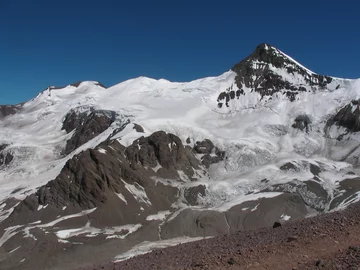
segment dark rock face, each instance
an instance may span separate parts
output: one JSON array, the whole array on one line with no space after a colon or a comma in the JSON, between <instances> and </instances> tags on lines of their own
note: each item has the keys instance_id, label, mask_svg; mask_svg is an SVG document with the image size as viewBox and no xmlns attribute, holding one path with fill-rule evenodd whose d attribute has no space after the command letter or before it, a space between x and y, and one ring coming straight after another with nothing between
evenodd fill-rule
<instances>
[{"instance_id":1,"label":"dark rock face","mask_svg":"<svg viewBox=\"0 0 360 270\"><path fill-rule=\"evenodd\" d=\"M11 161L12 161L14 157L11 153L7 153L4 160L5 165L9 165ZM0 161L1 163L1 159L0 157Z\"/></svg>"},{"instance_id":2,"label":"dark rock face","mask_svg":"<svg viewBox=\"0 0 360 270\"><path fill-rule=\"evenodd\" d=\"M14 158L13 153L12 155L11 151L7 151L5 150L8 146L7 144L4 144L0 145L0 166L5 165L5 166L9 165Z\"/></svg>"},{"instance_id":3,"label":"dark rock face","mask_svg":"<svg viewBox=\"0 0 360 270\"><path fill-rule=\"evenodd\" d=\"M201 159L202 159L202 164L205 165L206 168L209 168L211 164L214 164L219 163L219 162L224 160L225 156L225 152L220 150L216 148L215 153L214 155L210 154L208 154L204 155Z\"/></svg>"},{"instance_id":4,"label":"dark rock face","mask_svg":"<svg viewBox=\"0 0 360 270\"><path fill-rule=\"evenodd\" d=\"M330 209L333 209L337 207L342 203L348 201L349 201L357 197L357 194L360 190L360 177L355 177L357 178L347 179L344 180L339 183L339 187L335 190L333 200L332 200L330 205Z\"/></svg>"},{"instance_id":5,"label":"dark rock face","mask_svg":"<svg viewBox=\"0 0 360 270\"><path fill-rule=\"evenodd\" d=\"M130 163L130 166L135 169L141 167L149 167L153 168L158 166L158 164L162 167L158 172L165 177L167 176L171 178L176 177L178 169L182 171L191 179L194 175L194 169L200 169L200 164L193 154L191 147L184 147L180 139L175 135L161 131L157 131L148 137L142 137L136 140L126 149L125 154Z\"/></svg>"},{"instance_id":6,"label":"dark rock face","mask_svg":"<svg viewBox=\"0 0 360 270\"><path fill-rule=\"evenodd\" d=\"M6 152L8 153L0 153L0 165L8 165L10 164L14 157L10 152Z\"/></svg>"},{"instance_id":7,"label":"dark rock face","mask_svg":"<svg viewBox=\"0 0 360 270\"><path fill-rule=\"evenodd\" d=\"M126 149L116 140L106 141L97 148L84 151L70 159L65 165L58 177L40 188L35 194L29 196L17 206L11 216L15 223L33 222L36 218L47 219L55 218L57 214L61 213L61 209L66 206L76 212L97 207L101 218L92 222L109 225L138 222L148 214L167 209L174 203L178 195L178 189L171 186L164 186L161 182L157 184L149 179L151 175L143 168L132 168L125 154ZM44 217L38 209L39 205L47 205L46 210L53 209ZM141 207L144 213L140 215L134 214ZM122 194L121 200L116 194Z\"/></svg>"},{"instance_id":8,"label":"dark rock face","mask_svg":"<svg viewBox=\"0 0 360 270\"><path fill-rule=\"evenodd\" d=\"M194 151L198 154L203 154L202 158L201 156L202 164L208 169L210 165L215 163L219 163L221 161L225 158L225 152L221 150L214 146L214 144L208 139L204 139L206 140L196 142L195 146L194 147Z\"/></svg>"},{"instance_id":9,"label":"dark rock face","mask_svg":"<svg viewBox=\"0 0 360 270\"><path fill-rule=\"evenodd\" d=\"M211 153L214 148L214 144L208 139L203 140L205 141L198 142L200 141L196 142L196 143L194 147L195 152L199 154L211 154Z\"/></svg>"},{"instance_id":10,"label":"dark rock face","mask_svg":"<svg viewBox=\"0 0 360 270\"><path fill-rule=\"evenodd\" d=\"M286 163L280 167L280 170L287 171L291 170L296 171L298 170L298 167L292 163L290 162L288 162Z\"/></svg>"},{"instance_id":11,"label":"dark rock face","mask_svg":"<svg viewBox=\"0 0 360 270\"><path fill-rule=\"evenodd\" d=\"M133 128L134 130L135 128L136 132L140 133L144 133L144 131L143 127L135 123Z\"/></svg>"},{"instance_id":12,"label":"dark rock face","mask_svg":"<svg viewBox=\"0 0 360 270\"><path fill-rule=\"evenodd\" d=\"M199 186L190 187L184 190L184 196L188 204L193 205L198 205L198 203L197 201L199 196L200 196L204 197L206 188L204 185L197 185Z\"/></svg>"},{"instance_id":13,"label":"dark rock face","mask_svg":"<svg viewBox=\"0 0 360 270\"><path fill-rule=\"evenodd\" d=\"M232 86L226 89L226 91L220 93L217 100L218 104L218 107L221 108L225 102L226 107L229 107L229 102L230 100L239 99L241 95L243 95L245 94L243 90L238 90L234 91L233 88L233 84Z\"/></svg>"},{"instance_id":14,"label":"dark rock face","mask_svg":"<svg viewBox=\"0 0 360 270\"><path fill-rule=\"evenodd\" d=\"M251 55L235 65L232 69L237 75L235 79L236 84L239 90L234 91L232 86L218 96L218 107L221 107L225 104L229 108L229 101L235 99L239 99L240 96L244 94L243 88L247 87L260 94L262 98L265 96L271 96L275 93L280 92L289 98L290 102L296 100L296 96L301 92L307 91L303 84L298 84L288 81L273 71L271 67L285 69L287 73L293 74L297 74L302 77L306 83L306 86L309 86L315 89L325 89L328 84L332 81L331 77L324 76L308 72L308 71L291 60L274 47L266 44L260 44Z\"/></svg>"},{"instance_id":15,"label":"dark rock face","mask_svg":"<svg viewBox=\"0 0 360 270\"><path fill-rule=\"evenodd\" d=\"M273 228L277 228L282 226L283 225L279 222L278 221L274 222L273 227Z\"/></svg>"},{"instance_id":16,"label":"dark rock face","mask_svg":"<svg viewBox=\"0 0 360 270\"><path fill-rule=\"evenodd\" d=\"M43 243L55 243L62 251L65 245L75 243L84 243L85 250L94 243L94 248L114 242L107 239L131 233L129 228L107 235L107 228L132 224L143 226L127 239L119 239L116 245L126 244L129 248L141 242L159 240L159 236L165 239L170 237L188 235L196 236L209 235L216 235L228 232L228 227L224 214L214 211L188 213L184 218L192 223L182 226L181 221L180 227L175 223L161 227L163 223L160 219L151 219L162 213L174 212L176 208L176 203L184 203L188 205L197 205L201 203L200 197L205 195L205 185L192 183L188 186L178 185L177 181L185 182L199 179L206 171L194 149L188 145L184 146L177 136L160 131L146 138L142 137L134 141L132 145L124 147L118 139L106 140L95 148L83 151L68 160L58 176L16 205L10 216L0 224L0 232L9 227L17 226L15 234L6 244L6 252L24 244L23 233L27 229L37 240L26 238L32 245L21 247L26 251L27 261L39 252L42 258L59 254L51 251L44 256L42 248ZM80 235L70 236L71 240L65 243L59 242L54 232L75 228L79 228L90 226L102 231L89 240L88 235ZM39 221L43 224L49 224L55 221L54 225L48 225L44 231L40 229L41 224L31 227L33 223ZM45 265L40 262L33 262L37 265ZM216 150L214 145L211 154ZM83 210L90 210L84 214ZM210 141L206 144L213 145ZM112 258L117 254L111 254Z\"/></svg>"},{"instance_id":17,"label":"dark rock face","mask_svg":"<svg viewBox=\"0 0 360 270\"><path fill-rule=\"evenodd\" d=\"M8 148L8 144L1 144L0 147L0 152L3 151L7 146Z\"/></svg>"},{"instance_id":18,"label":"dark rock face","mask_svg":"<svg viewBox=\"0 0 360 270\"><path fill-rule=\"evenodd\" d=\"M305 130L308 133L310 130L310 125L312 121L308 115L300 115L295 118L294 123L292 126L292 127L300 130L303 131Z\"/></svg>"},{"instance_id":19,"label":"dark rock face","mask_svg":"<svg viewBox=\"0 0 360 270\"><path fill-rule=\"evenodd\" d=\"M150 201L143 200L143 209L151 205L162 205L166 202L168 208L178 194L177 188L169 187L170 191L161 193L162 188L158 185L154 188L154 183L149 178L155 175L165 175L169 178L178 179L178 171L182 170L191 180L196 180L194 170L203 168L200 162L195 156L194 150L188 146L184 147L180 139L175 135L159 131L146 138L142 137L135 141L127 149L116 140L107 140L94 149L88 149L75 156L67 162L58 177L40 188L36 193L27 197L13 212L18 213L24 210L35 211L39 205L49 205L58 209L69 205L78 209L89 209L106 204L112 201L115 193L123 193L129 207L131 199L126 194L131 195L125 185L131 185L141 193L146 193ZM184 193L185 199L191 204L196 205L198 196L205 196L205 186L200 185L195 187L188 188ZM151 168L161 165L160 169L155 173ZM206 143L213 146L211 142Z\"/></svg>"},{"instance_id":20,"label":"dark rock face","mask_svg":"<svg viewBox=\"0 0 360 270\"><path fill-rule=\"evenodd\" d=\"M314 86L324 87L332 81L331 77L314 74L310 74L303 68L297 65L275 48L266 44L260 44L254 52L248 57L234 66L232 70L238 74L236 82L240 90L243 84L250 88L255 88L256 91L262 92L266 95L270 89L277 91L282 89L286 89L292 91L304 91L305 89L293 85L289 82L283 81L283 79L269 70L269 64L270 64L277 68L285 68L289 74L297 73L303 76L309 85ZM259 67L256 69L253 65L253 60L260 62ZM258 77L254 80L250 78L251 74Z\"/></svg>"},{"instance_id":21,"label":"dark rock face","mask_svg":"<svg viewBox=\"0 0 360 270\"><path fill-rule=\"evenodd\" d=\"M273 186L268 189L271 191L282 192L296 194L300 195L300 196L306 205L320 212L324 211L330 202L331 198L325 189L320 184L315 181L311 180L302 182L303 181L294 180L284 184L278 184Z\"/></svg>"},{"instance_id":22,"label":"dark rock face","mask_svg":"<svg viewBox=\"0 0 360 270\"><path fill-rule=\"evenodd\" d=\"M74 110L72 110L66 115L64 120L62 129L69 133L75 129L73 136L68 140L65 148L63 152L66 155L70 153L83 144L94 138L106 130L114 122L116 117L116 113L112 111L96 110L90 107L90 111L82 112L80 113Z\"/></svg>"},{"instance_id":23,"label":"dark rock face","mask_svg":"<svg viewBox=\"0 0 360 270\"><path fill-rule=\"evenodd\" d=\"M352 102L345 106L341 109L339 111L333 118L329 119L327 123L327 127L329 127L335 124L338 126L344 127L350 132L356 132L360 131L360 107L359 109L360 100L353 100Z\"/></svg>"},{"instance_id":24,"label":"dark rock face","mask_svg":"<svg viewBox=\"0 0 360 270\"><path fill-rule=\"evenodd\" d=\"M170 185L166 186L150 179L153 175L178 181L181 170L191 180L196 180L199 175L196 171L205 172L203 165L195 156L195 152L190 146L184 146L179 138L175 135L159 131L146 138L142 137L135 141L127 149L116 140L107 140L94 149L89 149L78 154L67 162L57 178L40 187L36 193L29 196L17 206L10 218L15 221L20 219L22 223L32 222L36 219L45 219L41 215L41 211L37 211L40 205L47 206L46 211L50 211L49 215L56 215L65 206L69 207L76 212L97 207L103 209L99 212L102 216L104 212L109 213L108 220L131 223L144 216L130 214L141 207L144 214L167 210L180 195L179 189ZM205 185L199 185L185 189L183 196L189 205L197 205L198 196L205 196ZM207 140L206 145L210 145L214 152L214 145ZM129 220L128 215L132 216L136 220ZM154 172L153 167L162 167ZM122 194L119 198L116 194ZM122 207L118 208L119 202Z\"/></svg>"},{"instance_id":25,"label":"dark rock face","mask_svg":"<svg viewBox=\"0 0 360 270\"><path fill-rule=\"evenodd\" d=\"M0 119L7 116L12 115L16 113L21 109L22 105L23 104L19 104L17 105L0 105Z\"/></svg>"}]
</instances>

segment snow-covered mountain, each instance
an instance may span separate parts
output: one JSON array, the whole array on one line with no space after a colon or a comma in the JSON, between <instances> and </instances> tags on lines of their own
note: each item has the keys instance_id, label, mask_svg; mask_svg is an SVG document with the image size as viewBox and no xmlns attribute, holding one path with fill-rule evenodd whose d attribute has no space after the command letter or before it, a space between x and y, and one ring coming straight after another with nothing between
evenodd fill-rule
<instances>
[{"instance_id":1,"label":"snow-covered mountain","mask_svg":"<svg viewBox=\"0 0 360 270\"><path fill-rule=\"evenodd\" d=\"M359 119L360 80L343 79L319 75L309 70L276 48L261 43L251 55L220 76L179 83L141 77L129 80L108 88L97 82L82 82L62 87L50 87L28 102L12 106L0 106L0 256L0 269L39 269L69 269L79 266L112 260L151 247L193 239L272 225L275 220L295 220L321 212L341 209L360 199L359 156ZM98 254L91 259L87 254Z\"/></svg>"}]
</instances>

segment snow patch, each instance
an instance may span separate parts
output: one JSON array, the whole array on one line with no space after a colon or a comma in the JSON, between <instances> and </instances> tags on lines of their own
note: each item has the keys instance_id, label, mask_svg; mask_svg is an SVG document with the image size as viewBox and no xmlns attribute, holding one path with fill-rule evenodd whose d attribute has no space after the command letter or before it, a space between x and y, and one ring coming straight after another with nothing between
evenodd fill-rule
<instances>
[{"instance_id":1,"label":"snow patch","mask_svg":"<svg viewBox=\"0 0 360 270\"><path fill-rule=\"evenodd\" d=\"M105 149L101 148L99 148L98 151L103 154L107 154L107 151Z\"/></svg>"},{"instance_id":2,"label":"snow patch","mask_svg":"<svg viewBox=\"0 0 360 270\"><path fill-rule=\"evenodd\" d=\"M118 197L118 198L124 202L126 204L128 204L126 199L123 194L119 193L115 193Z\"/></svg>"},{"instance_id":3,"label":"snow patch","mask_svg":"<svg viewBox=\"0 0 360 270\"><path fill-rule=\"evenodd\" d=\"M81 235L86 234L90 234L86 236L89 237L94 237L100 234L111 235L105 238L109 239L116 238L123 239L130 234L134 233L136 231L143 226L140 224L132 224L121 226L113 227L99 228L91 227L90 222L88 222L84 227L80 228L64 230L57 231L55 234L56 234L58 238L63 239L67 239L72 237Z\"/></svg>"},{"instance_id":4,"label":"snow patch","mask_svg":"<svg viewBox=\"0 0 360 270\"><path fill-rule=\"evenodd\" d=\"M158 220L165 220L168 215L170 215L171 212L169 211L160 211L156 214L147 216L146 219L147 221Z\"/></svg>"},{"instance_id":5,"label":"snow patch","mask_svg":"<svg viewBox=\"0 0 360 270\"><path fill-rule=\"evenodd\" d=\"M284 214L283 213L280 217L281 220L286 221L290 220L291 218L292 217Z\"/></svg>"},{"instance_id":6,"label":"snow patch","mask_svg":"<svg viewBox=\"0 0 360 270\"><path fill-rule=\"evenodd\" d=\"M151 203L148 197L147 196L145 189L142 186L135 182L133 185L129 184L126 182L122 180L123 184L124 182L125 187L134 197L138 202L140 202L144 203L148 205L151 205Z\"/></svg>"},{"instance_id":7,"label":"snow patch","mask_svg":"<svg viewBox=\"0 0 360 270\"><path fill-rule=\"evenodd\" d=\"M146 241L136 246L124 253L119 255L114 258L114 262L118 262L130 259L132 257L148 253L153 250L164 248L181 244L205 239L212 237L204 237L206 238L200 237L193 238L187 237L181 237L179 238L175 238L167 240L162 240L154 242L150 242Z\"/></svg>"}]
</instances>

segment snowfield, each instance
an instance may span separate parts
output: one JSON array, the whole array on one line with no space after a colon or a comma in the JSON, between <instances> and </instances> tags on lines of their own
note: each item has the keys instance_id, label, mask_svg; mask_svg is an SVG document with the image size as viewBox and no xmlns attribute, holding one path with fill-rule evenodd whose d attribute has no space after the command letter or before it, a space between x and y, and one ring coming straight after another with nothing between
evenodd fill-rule
<instances>
[{"instance_id":1,"label":"snowfield","mask_svg":"<svg viewBox=\"0 0 360 270\"><path fill-rule=\"evenodd\" d=\"M317 156L323 163L332 165L335 173L351 165L342 163L333 140L324 138L323 130L326 119L340 108L352 100L360 98L360 80L352 80L334 79L329 87L333 89L316 92L302 92L298 101L290 102L285 96L277 96L271 100L261 98L260 94L247 89L239 99L231 101L229 107L218 108L216 100L220 92L232 86L236 91L235 72L229 71L217 77L210 77L186 83L173 83L163 79L157 80L144 77L129 80L106 89L93 82L82 82L78 87L68 86L62 89L47 89L32 100L24 104L21 112L1 120L0 142L9 144L8 150L14 153L15 158L11 165L0 171L0 202L10 197L21 199L57 176L67 160L84 149L93 148L108 137L117 126L116 122L105 132L82 146L66 157L60 157L60 151L71 136L61 129L64 117L71 109L78 108L84 110L90 107L107 110L114 110L120 115L127 115L144 128L145 133L140 135L129 125L114 137L126 147L141 135L150 135L153 131L163 130L179 136L183 142L188 138L193 142L208 138L227 153L226 161L218 165L211 175L215 181L212 188L212 180L206 183L213 191L220 182L230 190L235 190L237 196L246 192L265 176L273 182L277 181L281 182L284 177L277 173L273 166L283 160L309 159ZM294 120L300 114L310 115L312 119L312 131L307 134L291 127ZM351 149L342 149L343 157ZM273 69L280 74L287 76L284 71ZM326 181L331 181L332 177L325 177ZM336 135L342 131L332 130ZM353 141L359 140L355 134ZM303 78L291 78L299 81Z\"/></svg>"}]
</instances>

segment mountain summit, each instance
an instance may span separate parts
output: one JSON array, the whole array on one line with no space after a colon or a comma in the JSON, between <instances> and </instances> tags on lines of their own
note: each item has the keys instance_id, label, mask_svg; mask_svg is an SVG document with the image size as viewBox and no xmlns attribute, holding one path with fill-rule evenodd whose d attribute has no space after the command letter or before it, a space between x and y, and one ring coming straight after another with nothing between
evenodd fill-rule
<instances>
[{"instance_id":1,"label":"mountain summit","mask_svg":"<svg viewBox=\"0 0 360 270\"><path fill-rule=\"evenodd\" d=\"M28 102L12 106L0 106L0 269L70 269L109 261L148 251L159 246L262 227L272 226L275 221L300 220L310 215L343 209L360 199L359 120L360 80L346 80L315 74L279 50L267 44L260 44L252 54L221 75L183 83L139 77L106 88L97 82L82 82L59 88L50 87Z\"/></svg>"},{"instance_id":2,"label":"mountain summit","mask_svg":"<svg viewBox=\"0 0 360 270\"><path fill-rule=\"evenodd\" d=\"M327 76L319 75L311 71L278 49L270 45L263 43L258 46L255 51L246 58L233 66L231 70L236 73L235 82L238 90L231 93L232 88L222 93L218 99L220 108L225 104L229 108L229 101L249 91L259 93L261 99L268 99L277 93L284 95L291 101L295 101L299 93L304 92L316 91L323 90L327 88L332 88L335 86L331 85L333 78Z\"/></svg>"}]
</instances>

